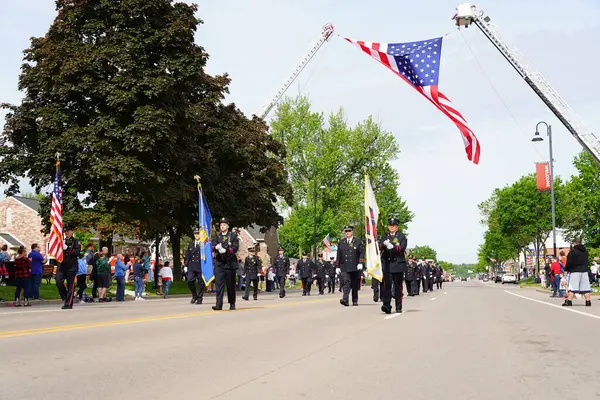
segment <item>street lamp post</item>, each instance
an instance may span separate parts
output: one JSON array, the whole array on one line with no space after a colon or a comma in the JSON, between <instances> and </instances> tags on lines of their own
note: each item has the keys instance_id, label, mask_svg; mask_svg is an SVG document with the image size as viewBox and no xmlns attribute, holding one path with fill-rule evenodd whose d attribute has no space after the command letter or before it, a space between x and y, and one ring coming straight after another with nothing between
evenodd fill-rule
<instances>
[{"instance_id":1,"label":"street lamp post","mask_svg":"<svg viewBox=\"0 0 600 400\"><path fill-rule=\"evenodd\" d=\"M551 200L552 223L553 243L553 253L555 257L557 257L556 230L555 200L554 181L554 165L553 154L552 137L551 126L543 121L539 121L536 126L536 130L531 142L540 142L544 140L540 134L538 129L539 125L545 125L547 130L547 134L549 142L550 170L550 178Z\"/></svg>"}]
</instances>

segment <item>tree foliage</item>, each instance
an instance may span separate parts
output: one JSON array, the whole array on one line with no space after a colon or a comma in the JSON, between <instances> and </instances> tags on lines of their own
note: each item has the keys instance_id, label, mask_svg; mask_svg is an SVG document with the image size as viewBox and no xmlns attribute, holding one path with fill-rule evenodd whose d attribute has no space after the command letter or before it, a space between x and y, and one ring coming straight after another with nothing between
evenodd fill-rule
<instances>
[{"instance_id":1,"label":"tree foliage","mask_svg":"<svg viewBox=\"0 0 600 400\"><path fill-rule=\"evenodd\" d=\"M418 245L408 250L410 256L411 256L416 259L432 259L437 262L437 253L434 249L427 245L418 246Z\"/></svg>"},{"instance_id":2,"label":"tree foliage","mask_svg":"<svg viewBox=\"0 0 600 400\"><path fill-rule=\"evenodd\" d=\"M293 99L287 99L278 109L275 117L271 124L273 137L286 147L285 165L289 173L294 199L291 211L279 233L281 242L285 245L287 250L296 253L299 249L308 250L312 244L316 185L317 235L319 243L328 233L334 241L345 224L354 224L358 235L362 235L363 217L364 169L367 169L380 209L380 219L377 224L381 232L386 226L388 216L397 216L403 230L413 216L398 193L399 175L389 163L397 157L399 147L393 135L385 131L369 117L352 127L346 121L342 109L326 118L322 114L311 111L309 101L305 96Z\"/></svg>"},{"instance_id":3,"label":"tree foliage","mask_svg":"<svg viewBox=\"0 0 600 400\"><path fill-rule=\"evenodd\" d=\"M291 202L292 194L282 160L286 158L285 147L269 135L264 120L247 118L232 104L222 104L230 81L227 75L210 76L204 71L209 54L193 40L199 21L195 16L196 6L164 0L81 1L58 0L56 18L45 36L32 39L30 47L26 49L19 82L24 97L20 105L4 105L9 109L0 146L0 182L9 183L8 194L17 192L19 178L26 175L38 193L53 181L55 166L55 154L60 152L65 221L107 233L114 231L148 238L169 231L177 240L197 223L197 191L194 175L200 176L213 216L229 216L234 225L244 226L253 223L263 226L277 225L281 220L275 205L278 198Z\"/></svg>"}]
</instances>

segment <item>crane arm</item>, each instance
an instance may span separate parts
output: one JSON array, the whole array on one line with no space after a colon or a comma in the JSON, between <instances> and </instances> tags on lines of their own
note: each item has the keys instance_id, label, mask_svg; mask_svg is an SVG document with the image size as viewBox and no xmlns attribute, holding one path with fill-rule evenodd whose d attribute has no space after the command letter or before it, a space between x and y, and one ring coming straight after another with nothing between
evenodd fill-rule
<instances>
[{"instance_id":1,"label":"crane arm","mask_svg":"<svg viewBox=\"0 0 600 400\"><path fill-rule=\"evenodd\" d=\"M524 58L516 48L508 46L491 20L489 16L475 6L469 3L457 5L457 12L454 17L457 26L463 26L467 28L474 23L518 73L582 146L591 154L598 164L600 164L600 140L584 124L575 114L569 106L543 76L524 61Z\"/></svg>"},{"instance_id":2,"label":"crane arm","mask_svg":"<svg viewBox=\"0 0 600 400\"><path fill-rule=\"evenodd\" d=\"M327 24L322 27L321 35L318 41L314 43L309 52L304 57L296 68L292 72L276 93L272 100L265 106L260 108L255 114L260 116L262 119L266 118L273 108L274 108L285 93L302 71L323 45L326 42L330 39L334 32L334 26L330 24Z\"/></svg>"}]
</instances>

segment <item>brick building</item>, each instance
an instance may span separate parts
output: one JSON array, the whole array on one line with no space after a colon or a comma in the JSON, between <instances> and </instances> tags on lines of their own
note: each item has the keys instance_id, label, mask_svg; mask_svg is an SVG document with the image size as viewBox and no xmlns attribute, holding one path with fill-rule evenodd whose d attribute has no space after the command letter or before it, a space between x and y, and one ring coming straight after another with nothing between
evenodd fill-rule
<instances>
[{"instance_id":1,"label":"brick building","mask_svg":"<svg viewBox=\"0 0 600 400\"><path fill-rule=\"evenodd\" d=\"M12 250L16 252L19 246L24 245L29 249L32 243L38 243L42 249L47 248L48 236L41 233L42 227L41 219L39 216L39 200L17 196L13 196L0 200L0 244L6 244Z\"/></svg>"},{"instance_id":2,"label":"brick building","mask_svg":"<svg viewBox=\"0 0 600 400\"><path fill-rule=\"evenodd\" d=\"M277 257L278 253L278 245L277 230L273 227L268 229L264 232L261 232L261 228L250 226L248 227L236 229L240 242L240 247L237 255L242 261L249 255L247 250L249 246L256 246L257 250L257 254L261 259L263 263L263 266L271 266L271 261Z\"/></svg>"}]
</instances>

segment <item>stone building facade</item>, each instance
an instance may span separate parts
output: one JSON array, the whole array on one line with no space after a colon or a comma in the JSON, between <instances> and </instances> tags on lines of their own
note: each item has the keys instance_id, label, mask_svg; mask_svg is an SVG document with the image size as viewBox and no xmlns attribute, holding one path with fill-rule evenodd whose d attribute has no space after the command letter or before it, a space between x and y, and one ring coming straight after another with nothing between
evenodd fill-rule
<instances>
[{"instance_id":1,"label":"stone building facade","mask_svg":"<svg viewBox=\"0 0 600 400\"><path fill-rule=\"evenodd\" d=\"M40 245L42 249L47 249L48 241L48 235L45 235L41 232L42 228L41 218L39 216L39 200L17 196L13 196L0 200L0 244L5 244L15 253L19 246L24 245L29 250L32 244L36 243Z\"/></svg>"}]
</instances>

